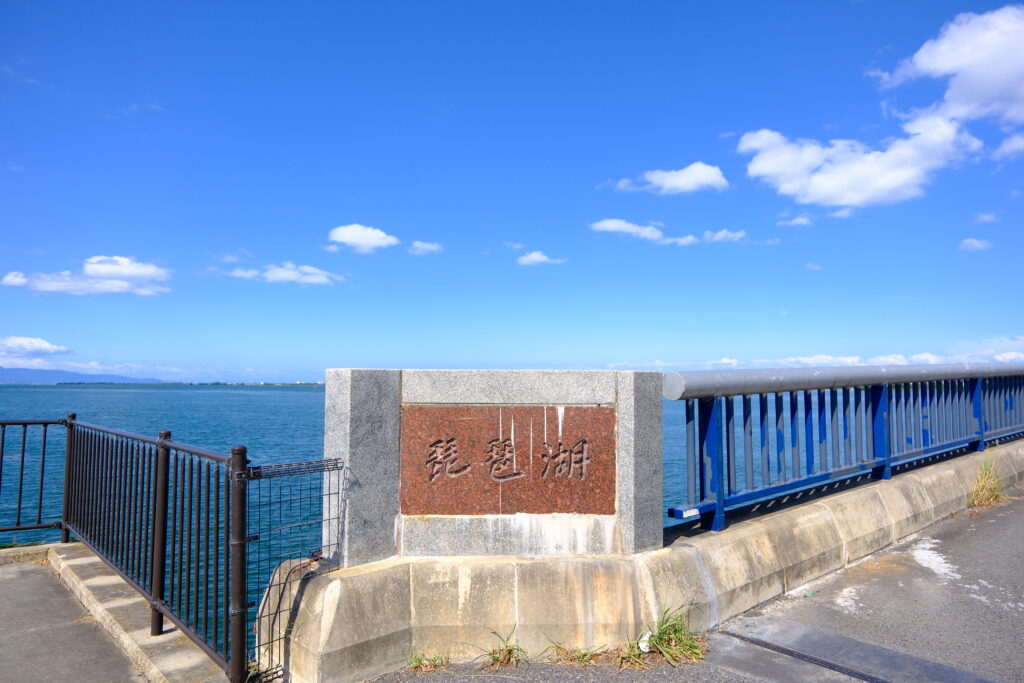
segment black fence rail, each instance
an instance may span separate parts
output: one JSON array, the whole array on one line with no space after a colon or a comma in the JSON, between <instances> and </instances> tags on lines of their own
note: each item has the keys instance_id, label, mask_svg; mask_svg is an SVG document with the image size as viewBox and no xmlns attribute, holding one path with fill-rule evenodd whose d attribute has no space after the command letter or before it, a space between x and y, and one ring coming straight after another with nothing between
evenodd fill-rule
<instances>
[{"instance_id":1,"label":"black fence rail","mask_svg":"<svg viewBox=\"0 0 1024 683\"><path fill-rule=\"evenodd\" d=\"M246 449L237 446L230 456L173 441L168 430L154 438L80 422L68 415L64 486L63 541L75 535L148 600L152 610L151 635L163 634L166 617L227 671L232 682L245 680L246 670Z\"/></svg>"},{"instance_id":2,"label":"black fence rail","mask_svg":"<svg viewBox=\"0 0 1024 683\"><path fill-rule=\"evenodd\" d=\"M303 589L312 578L337 566L339 528L348 477L340 459L250 467L245 446L234 447L229 455L173 441L168 430L154 438L77 421L75 413L62 420L0 421L0 532L22 534L16 540L48 540L24 537L50 530L67 543L74 535L150 602L152 635L161 635L168 619L228 673L231 681L288 679L291 629Z\"/></svg>"},{"instance_id":3,"label":"black fence rail","mask_svg":"<svg viewBox=\"0 0 1024 683\"><path fill-rule=\"evenodd\" d=\"M0 533L61 528L61 503L60 474L63 470L64 454L63 432L64 420L30 420L26 421L0 421ZM56 433L62 443L54 444ZM28 540L36 540L30 536Z\"/></svg>"}]
</instances>

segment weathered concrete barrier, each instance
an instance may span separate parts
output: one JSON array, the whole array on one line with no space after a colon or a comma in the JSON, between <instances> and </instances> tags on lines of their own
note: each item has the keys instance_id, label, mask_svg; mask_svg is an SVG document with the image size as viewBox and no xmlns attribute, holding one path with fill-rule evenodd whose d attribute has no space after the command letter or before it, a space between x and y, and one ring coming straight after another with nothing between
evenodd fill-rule
<instances>
[{"instance_id":1,"label":"weathered concrete barrier","mask_svg":"<svg viewBox=\"0 0 1024 683\"><path fill-rule=\"evenodd\" d=\"M634 637L664 610L683 610L693 630L705 630L805 583L846 566L964 508L980 464L990 458L1005 487L1024 480L1024 445L1011 444L964 456L731 526L728 530L681 540L659 550L616 557L395 557L310 578L297 602L287 654L291 673L296 681L362 680L404 666L414 651L445 653L457 661L472 659L496 642L492 632L512 633L519 644L535 654L555 642L573 647L614 646Z\"/></svg>"},{"instance_id":2,"label":"weathered concrete barrier","mask_svg":"<svg viewBox=\"0 0 1024 683\"><path fill-rule=\"evenodd\" d=\"M411 408L450 395L491 409L501 404L498 443L504 440L506 405L522 426L537 402L543 410L532 413L534 422L558 418L558 395L495 389L484 375L468 380L471 389L447 387L444 373L412 374L407 393L403 374L361 377L359 370L338 372L328 392L328 453L351 459L356 485L348 506L371 505L374 477L382 477L387 497L372 503L393 525L389 536L381 520L360 520L378 539L370 554L357 549L354 526L324 530L326 535L353 535L339 560L349 566L305 579L293 594L265 596L266 613L291 605L286 618L264 629L287 637L283 655L295 681L363 680L404 666L413 652L444 653L456 660L472 659L496 643L493 632L508 635L534 654L554 643L585 647L617 645L635 636L664 610L683 610L692 630L703 630L859 559L964 508L981 463L989 458L1005 487L1024 480L1024 445L1010 444L928 466L730 526L726 531L681 539L666 547L649 542L651 531L640 518L640 498L655 500L660 534L660 423L658 429L658 485L643 491L646 434L654 428L634 411L647 389L645 373L618 373L592 407L615 405L615 475L614 542L578 543L579 527L547 520L589 513L512 513L539 518L529 524L499 521L505 515L485 513L486 523L475 522L473 514L404 514L406 483L429 504L464 504L463 491L429 486L440 479L474 482L448 471L495 462L492 451L457 450L463 461L433 450L436 442L493 444L494 414L444 411L424 417ZM562 495L574 484L601 486L579 476L581 452L563 446L592 438L575 433L553 450L551 437L541 443L549 461L538 458L529 466L532 478L544 485L543 466L563 463L571 477L550 490ZM390 395L389 426L374 420L359 399L361 382ZM358 429L368 429L381 438L377 448L358 453ZM604 450L585 451L591 458L610 457L607 434L592 437ZM477 490L493 478L494 468L485 467L468 491ZM526 471L524 460L507 460L499 473ZM381 458L389 459L376 474L358 471ZM531 392L550 384L542 373L534 373ZM545 541L534 545L528 535L538 528ZM406 439L407 416L419 441ZM487 439L460 430L469 423ZM571 433L562 416L561 437ZM428 537L410 542L412 530ZM601 429L599 418L583 427ZM350 426L338 428L339 416Z\"/></svg>"}]
</instances>

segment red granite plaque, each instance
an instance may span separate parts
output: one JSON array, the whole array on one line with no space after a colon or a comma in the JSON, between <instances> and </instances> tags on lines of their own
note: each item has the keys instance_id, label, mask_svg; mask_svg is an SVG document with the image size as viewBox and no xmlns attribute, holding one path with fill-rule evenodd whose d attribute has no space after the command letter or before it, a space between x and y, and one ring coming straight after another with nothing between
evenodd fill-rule
<instances>
[{"instance_id":1,"label":"red granite plaque","mask_svg":"<svg viewBox=\"0 0 1024 683\"><path fill-rule=\"evenodd\" d=\"M471 515L529 513L570 513L615 514L615 413L613 408L588 407L441 405L408 405L401 408L401 502L403 515Z\"/></svg>"}]
</instances>

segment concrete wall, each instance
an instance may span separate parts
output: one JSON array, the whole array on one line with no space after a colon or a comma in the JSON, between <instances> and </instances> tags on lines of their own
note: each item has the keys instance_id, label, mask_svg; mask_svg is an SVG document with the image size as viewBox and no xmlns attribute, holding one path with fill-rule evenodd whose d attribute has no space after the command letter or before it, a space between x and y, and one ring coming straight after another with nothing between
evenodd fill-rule
<instances>
[{"instance_id":1,"label":"concrete wall","mask_svg":"<svg viewBox=\"0 0 1024 683\"><path fill-rule=\"evenodd\" d=\"M398 555L412 556L521 554L538 555L622 554L660 547L662 540L662 472L661 373L652 372L587 371L387 370L334 369L326 371L325 456L346 461L346 487L338 508L329 509L325 517L340 520L324 527L324 546L338 549L333 559L343 566L353 566ZM615 514L402 515L400 505L400 475L401 407L415 404L601 406L615 408Z\"/></svg>"},{"instance_id":2,"label":"concrete wall","mask_svg":"<svg viewBox=\"0 0 1024 683\"><path fill-rule=\"evenodd\" d=\"M634 637L664 610L684 610L693 630L708 629L767 600L845 566L965 507L980 464L991 458L1005 487L1024 480L1024 444L1011 444L950 460L734 525L719 533L706 533L654 551L616 557L396 557L311 578L298 599L288 657L294 681L363 680L404 666L414 651L446 653L456 660L473 658L496 642L491 632L514 633L514 639L535 655L554 641L570 646L614 646Z\"/></svg>"}]
</instances>

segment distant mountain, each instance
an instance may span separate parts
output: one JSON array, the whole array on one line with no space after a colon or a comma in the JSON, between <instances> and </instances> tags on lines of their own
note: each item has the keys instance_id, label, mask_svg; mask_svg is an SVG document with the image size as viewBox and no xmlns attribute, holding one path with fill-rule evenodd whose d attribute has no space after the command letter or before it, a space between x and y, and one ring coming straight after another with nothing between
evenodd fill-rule
<instances>
[{"instance_id":1,"label":"distant mountain","mask_svg":"<svg viewBox=\"0 0 1024 683\"><path fill-rule=\"evenodd\" d=\"M18 368L6 368L0 367L0 384L27 384L50 385L61 383L129 383L133 384L146 383L161 383L165 380L149 378L135 378L110 374L89 374L58 370Z\"/></svg>"}]
</instances>

